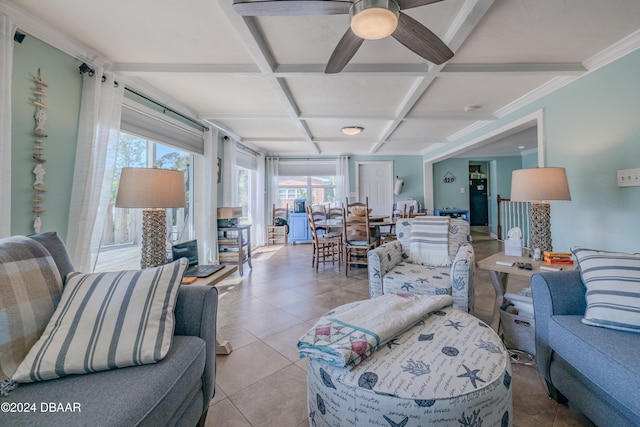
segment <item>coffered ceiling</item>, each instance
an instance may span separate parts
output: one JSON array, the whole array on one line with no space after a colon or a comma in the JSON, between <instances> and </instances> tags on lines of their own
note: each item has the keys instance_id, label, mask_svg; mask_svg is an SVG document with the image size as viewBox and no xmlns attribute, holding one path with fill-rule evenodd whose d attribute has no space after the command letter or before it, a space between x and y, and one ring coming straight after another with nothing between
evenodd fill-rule
<instances>
[{"instance_id":1,"label":"coffered ceiling","mask_svg":"<svg viewBox=\"0 0 640 427\"><path fill-rule=\"evenodd\" d=\"M299 156L351 154L369 155L425 154L452 141L472 127L498 118L542 88L562 79L579 77L595 66L595 60L621 41L638 38L640 27L640 0L447 0L405 11L444 40L456 55L440 67L427 62L391 38L365 42L341 74L324 75L324 66L349 24L349 15L242 18L235 13L231 0L191 0L184 2L153 0L103 2L72 0L45 2L41 0L0 0L32 34L38 36L43 26L79 42L98 58L134 85L154 89L175 100L195 116L214 125L246 145L266 154ZM517 141L492 150L497 155L535 148L536 139L520 136ZM339 129L353 125L365 128L361 134L347 138Z\"/></svg>"}]
</instances>

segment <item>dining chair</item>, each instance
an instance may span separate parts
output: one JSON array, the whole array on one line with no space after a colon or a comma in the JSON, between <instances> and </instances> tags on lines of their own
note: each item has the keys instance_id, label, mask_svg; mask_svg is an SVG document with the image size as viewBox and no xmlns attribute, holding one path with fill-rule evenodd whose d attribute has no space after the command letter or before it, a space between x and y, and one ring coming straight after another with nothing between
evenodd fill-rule
<instances>
[{"instance_id":1,"label":"dining chair","mask_svg":"<svg viewBox=\"0 0 640 427\"><path fill-rule=\"evenodd\" d=\"M320 233L317 225L318 221L314 218L314 210L310 207L306 207L309 226L309 230L312 237L313 248L312 267L315 266L317 272L320 263L326 263L330 262L333 264L338 263L338 268L341 269L342 255L342 241L341 234L336 235L336 234L324 232Z\"/></svg>"},{"instance_id":2,"label":"dining chair","mask_svg":"<svg viewBox=\"0 0 640 427\"><path fill-rule=\"evenodd\" d=\"M358 265L367 266L367 255L368 251L376 247L377 239L371 235L371 229L369 220L368 197L365 203L358 202L350 204L347 200L348 211L346 211L343 223L344 227L343 236L345 263L345 274L347 275L351 266ZM355 206L362 209L353 209ZM362 213L358 216L356 213Z\"/></svg>"},{"instance_id":3,"label":"dining chair","mask_svg":"<svg viewBox=\"0 0 640 427\"><path fill-rule=\"evenodd\" d=\"M266 226L267 241L267 245L283 244L287 244L288 238L288 204L285 205L285 208L276 208L275 204L273 204L272 211L272 224Z\"/></svg>"}]
</instances>

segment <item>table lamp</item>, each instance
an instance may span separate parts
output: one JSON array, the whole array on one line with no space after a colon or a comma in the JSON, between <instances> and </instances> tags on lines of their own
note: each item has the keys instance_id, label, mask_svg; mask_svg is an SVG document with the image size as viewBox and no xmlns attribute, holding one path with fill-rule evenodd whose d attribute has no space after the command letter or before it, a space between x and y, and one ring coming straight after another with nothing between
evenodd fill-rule
<instances>
[{"instance_id":1,"label":"table lamp","mask_svg":"<svg viewBox=\"0 0 640 427\"><path fill-rule=\"evenodd\" d=\"M542 168L535 168L515 170L512 172L511 201L518 202L530 202L531 228L531 240L530 247L534 249L538 248L542 251L552 251L552 245L550 223L550 208L549 201L567 201L571 200L565 169L557 167L546 167Z\"/></svg>"},{"instance_id":2,"label":"table lamp","mask_svg":"<svg viewBox=\"0 0 640 427\"><path fill-rule=\"evenodd\" d=\"M143 208L143 222L141 256L141 268L149 268L158 266L166 263L166 208L180 208L186 206L185 185L184 171L150 168L123 168L121 174L115 206L121 208Z\"/></svg>"}]
</instances>

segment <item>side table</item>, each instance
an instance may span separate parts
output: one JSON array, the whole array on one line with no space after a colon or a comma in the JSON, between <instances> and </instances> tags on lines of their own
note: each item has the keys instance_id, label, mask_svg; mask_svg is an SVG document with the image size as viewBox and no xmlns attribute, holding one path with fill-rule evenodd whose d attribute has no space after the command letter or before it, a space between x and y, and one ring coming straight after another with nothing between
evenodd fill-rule
<instances>
[{"instance_id":1,"label":"side table","mask_svg":"<svg viewBox=\"0 0 640 427\"><path fill-rule=\"evenodd\" d=\"M499 309L502 304L507 288L510 273L517 276L531 277L534 273L541 273L546 271L540 268L543 266L567 270L574 270L577 264L551 264L541 261L534 261L532 258L507 256L502 253L498 253L476 262L476 267L480 269L487 270L494 288L496 296L491 327L498 332L500 325L500 318ZM530 263L533 270L529 270L517 267L517 262ZM497 262L508 263L514 263L510 266L497 264Z\"/></svg>"},{"instance_id":2,"label":"side table","mask_svg":"<svg viewBox=\"0 0 640 427\"><path fill-rule=\"evenodd\" d=\"M214 286L218 283L238 270L238 265L225 265L224 267L215 273L205 278L199 278L193 283L189 285L183 284L183 286L189 286L193 285L204 286ZM230 354L232 350L231 343L225 339L216 331L216 354L221 354L223 355Z\"/></svg>"}]
</instances>

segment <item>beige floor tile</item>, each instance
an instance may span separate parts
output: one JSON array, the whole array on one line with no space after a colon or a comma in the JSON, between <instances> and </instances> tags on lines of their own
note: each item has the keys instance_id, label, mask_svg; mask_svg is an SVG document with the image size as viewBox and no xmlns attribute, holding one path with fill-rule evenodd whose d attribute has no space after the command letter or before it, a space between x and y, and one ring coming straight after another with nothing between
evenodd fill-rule
<instances>
[{"instance_id":1,"label":"beige floor tile","mask_svg":"<svg viewBox=\"0 0 640 427\"><path fill-rule=\"evenodd\" d=\"M217 366L216 375L216 383L220 385L227 395L232 395L291 364L291 361L286 358L261 341L259 341L231 352L231 354L224 356L217 356L216 361Z\"/></svg>"},{"instance_id":2,"label":"beige floor tile","mask_svg":"<svg viewBox=\"0 0 640 427\"><path fill-rule=\"evenodd\" d=\"M229 398L253 426L262 426L295 427L307 418L306 389L306 372L293 364L236 393Z\"/></svg>"},{"instance_id":3,"label":"beige floor tile","mask_svg":"<svg viewBox=\"0 0 640 427\"><path fill-rule=\"evenodd\" d=\"M268 337L267 343L268 345L293 362L297 362L300 358L297 348L297 343L300 337L302 337L314 324L305 322Z\"/></svg>"},{"instance_id":4,"label":"beige floor tile","mask_svg":"<svg viewBox=\"0 0 640 427\"><path fill-rule=\"evenodd\" d=\"M205 423L205 427L251 427L251 425L232 403L229 399L225 399L213 405L209 409Z\"/></svg>"},{"instance_id":5,"label":"beige floor tile","mask_svg":"<svg viewBox=\"0 0 640 427\"><path fill-rule=\"evenodd\" d=\"M304 322L304 320L294 316L282 310L275 310L244 320L243 327L252 334L261 339L264 339L278 333Z\"/></svg>"}]
</instances>

